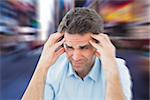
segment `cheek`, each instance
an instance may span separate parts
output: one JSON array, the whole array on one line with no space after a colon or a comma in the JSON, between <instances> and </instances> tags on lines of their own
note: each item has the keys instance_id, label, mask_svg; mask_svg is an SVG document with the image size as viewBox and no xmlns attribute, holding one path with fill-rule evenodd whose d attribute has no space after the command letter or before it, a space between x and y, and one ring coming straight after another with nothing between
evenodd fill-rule
<instances>
[{"instance_id":1,"label":"cheek","mask_svg":"<svg viewBox=\"0 0 150 100\"><path fill-rule=\"evenodd\" d=\"M70 59L72 55L72 53L67 51L66 49L65 53L66 52L68 59Z\"/></svg>"},{"instance_id":2,"label":"cheek","mask_svg":"<svg viewBox=\"0 0 150 100\"><path fill-rule=\"evenodd\" d=\"M88 58L89 59L93 58L95 55L95 50L89 50L87 51L86 51L83 53L84 57Z\"/></svg>"}]
</instances>

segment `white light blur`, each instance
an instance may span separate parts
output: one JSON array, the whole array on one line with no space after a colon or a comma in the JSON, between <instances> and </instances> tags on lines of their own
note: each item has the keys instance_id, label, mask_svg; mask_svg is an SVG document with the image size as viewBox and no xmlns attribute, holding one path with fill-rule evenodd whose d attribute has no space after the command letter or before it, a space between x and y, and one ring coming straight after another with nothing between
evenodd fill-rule
<instances>
[{"instance_id":1,"label":"white light blur","mask_svg":"<svg viewBox=\"0 0 150 100\"><path fill-rule=\"evenodd\" d=\"M48 36L48 31L49 27L52 27L54 26L54 21L53 17L54 11L54 7L55 3L54 0L39 0L38 3L38 15L39 13L38 17L39 15L40 30L39 38L42 40L46 40ZM53 26L51 26L50 22L51 23L53 23Z\"/></svg>"}]
</instances>

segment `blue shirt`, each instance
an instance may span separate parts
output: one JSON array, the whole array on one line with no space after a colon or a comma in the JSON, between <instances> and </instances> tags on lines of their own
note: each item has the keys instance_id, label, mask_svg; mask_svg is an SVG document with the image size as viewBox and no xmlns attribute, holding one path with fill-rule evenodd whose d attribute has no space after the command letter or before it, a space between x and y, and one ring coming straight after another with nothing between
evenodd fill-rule
<instances>
[{"instance_id":1,"label":"blue shirt","mask_svg":"<svg viewBox=\"0 0 150 100\"><path fill-rule=\"evenodd\" d=\"M105 100L106 90L106 81L105 74L101 65L101 62L99 58L96 58L95 63L93 67L87 76L82 80L75 72L72 68L72 66L69 62L66 56L66 54L63 54L49 70L47 76L45 87L44 98L44 100ZM131 98L131 82L129 72L127 68L124 63L124 60L118 59L116 59L117 61L120 73L120 76L123 90L126 97L126 100L130 100Z\"/></svg>"}]
</instances>

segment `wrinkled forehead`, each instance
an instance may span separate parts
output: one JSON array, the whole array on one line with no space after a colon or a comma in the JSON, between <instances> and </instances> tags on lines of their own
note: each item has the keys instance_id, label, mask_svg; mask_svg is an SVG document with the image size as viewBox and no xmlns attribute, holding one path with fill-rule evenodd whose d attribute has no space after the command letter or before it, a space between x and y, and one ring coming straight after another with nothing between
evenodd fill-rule
<instances>
[{"instance_id":1,"label":"wrinkled forehead","mask_svg":"<svg viewBox=\"0 0 150 100\"><path fill-rule=\"evenodd\" d=\"M83 35L75 34L70 34L66 33L64 34L65 42L66 44L70 45L74 46L72 45L77 45L81 46L89 44L89 40L91 40L92 39L90 35L92 33L88 33Z\"/></svg>"}]
</instances>

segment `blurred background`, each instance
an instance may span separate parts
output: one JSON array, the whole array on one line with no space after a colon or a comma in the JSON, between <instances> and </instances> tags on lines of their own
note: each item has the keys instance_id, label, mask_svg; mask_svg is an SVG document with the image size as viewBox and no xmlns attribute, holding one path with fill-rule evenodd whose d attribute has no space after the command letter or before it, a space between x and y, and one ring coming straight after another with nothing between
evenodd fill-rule
<instances>
[{"instance_id":1,"label":"blurred background","mask_svg":"<svg viewBox=\"0 0 150 100\"><path fill-rule=\"evenodd\" d=\"M149 60L150 52L150 1L148 0L0 0L0 100L20 100L30 80L35 68L41 53L43 45L49 36L51 34L57 31L58 24L69 9L76 7L86 7L95 9L97 12L103 16L105 29L104 32L109 35L113 43L117 49L117 56L126 60L126 64L131 74L133 86L132 85L133 100L149 100L149 77L150 69L149 71L150 58Z\"/></svg>"}]
</instances>

